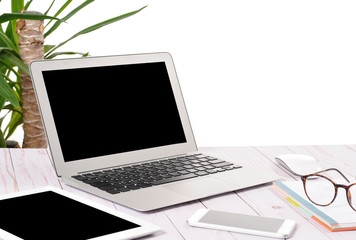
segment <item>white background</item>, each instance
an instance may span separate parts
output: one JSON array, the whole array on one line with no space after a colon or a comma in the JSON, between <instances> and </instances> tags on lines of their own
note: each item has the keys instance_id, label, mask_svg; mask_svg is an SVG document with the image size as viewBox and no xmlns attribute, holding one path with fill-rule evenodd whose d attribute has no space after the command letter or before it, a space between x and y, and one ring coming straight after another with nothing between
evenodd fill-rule
<instances>
[{"instance_id":1,"label":"white background","mask_svg":"<svg viewBox=\"0 0 356 240\"><path fill-rule=\"evenodd\" d=\"M356 1L302 0L295 1L281 0L184 0L177 1L161 0L97 0L70 19L46 40L46 44L57 44L86 27L96 23L148 5L146 9L136 15L73 40L58 50L88 52L93 56L151 52L170 52L173 57L198 146L333 144L356 143L356 83ZM44 12L52 1L34 0L30 9ZM8 11L9 0L3 0L0 4L0 13ZM57 0L48 15L52 15L65 1ZM84 1L74 0L61 17ZM93 117L109 117L96 108L93 112ZM67 107L79 107L83 102L79 99L73 99L73 105ZM97 131L108 130L107 126L97 126ZM72 119L78 122L86 119ZM63 79L63 84L71 85ZM17 132L16 137L22 134Z\"/></svg>"}]
</instances>

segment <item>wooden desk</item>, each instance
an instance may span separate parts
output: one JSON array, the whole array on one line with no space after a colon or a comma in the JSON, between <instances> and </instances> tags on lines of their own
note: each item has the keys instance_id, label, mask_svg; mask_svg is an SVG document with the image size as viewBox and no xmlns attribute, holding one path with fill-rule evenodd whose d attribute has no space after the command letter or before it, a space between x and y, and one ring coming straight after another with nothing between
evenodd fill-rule
<instances>
[{"instance_id":1,"label":"wooden desk","mask_svg":"<svg viewBox=\"0 0 356 240\"><path fill-rule=\"evenodd\" d=\"M97 202L126 213L144 219L161 227L164 230L147 239L206 239L272 239L249 235L189 227L185 222L197 209L204 208L273 217L287 218L295 220L298 224L296 231L291 239L333 239L352 240L356 239L356 231L338 232L334 233L330 232L312 220L305 218L277 196L272 190L270 184L204 199L148 213L141 213L65 185L57 178L46 149L0 149L0 194L26 190L50 185L55 186L85 197ZM268 171L274 171L286 180L296 180L298 179L287 172L275 163L273 159L275 155L291 153L308 154L320 160L324 168L335 167L346 173L348 177L354 181L356 173L356 145L348 145L346 146L302 146L280 147L235 147L201 148L202 152L234 162L246 165L251 165L262 168Z\"/></svg>"}]
</instances>

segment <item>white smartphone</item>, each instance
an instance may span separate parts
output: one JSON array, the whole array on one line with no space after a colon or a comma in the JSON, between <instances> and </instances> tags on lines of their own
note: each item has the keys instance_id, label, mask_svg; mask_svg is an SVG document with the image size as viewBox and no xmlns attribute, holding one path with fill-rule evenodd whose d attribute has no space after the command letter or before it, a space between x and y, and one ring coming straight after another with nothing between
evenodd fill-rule
<instances>
[{"instance_id":1,"label":"white smartphone","mask_svg":"<svg viewBox=\"0 0 356 240\"><path fill-rule=\"evenodd\" d=\"M294 230L296 225L295 221L291 220L273 218L249 215L227 212L217 211L206 209L199 209L195 214L188 219L188 225L198 227L209 228L213 229L230 231L249 234L256 235L279 238L287 238L291 236Z\"/></svg>"}]
</instances>

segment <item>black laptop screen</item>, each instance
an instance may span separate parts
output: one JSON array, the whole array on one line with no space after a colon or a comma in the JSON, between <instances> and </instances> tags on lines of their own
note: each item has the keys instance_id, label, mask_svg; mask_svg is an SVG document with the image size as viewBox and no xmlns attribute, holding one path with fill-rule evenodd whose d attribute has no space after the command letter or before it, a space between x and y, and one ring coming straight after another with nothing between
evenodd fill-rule
<instances>
[{"instance_id":1,"label":"black laptop screen","mask_svg":"<svg viewBox=\"0 0 356 240\"><path fill-rule=\"evenodd\" d=\"M182 143L186 143L186 139L168 74L165 63L161 62L85 68L43 71L43 76L57 132L65 162L132 151Z\"/></svg>"}]
</instances>

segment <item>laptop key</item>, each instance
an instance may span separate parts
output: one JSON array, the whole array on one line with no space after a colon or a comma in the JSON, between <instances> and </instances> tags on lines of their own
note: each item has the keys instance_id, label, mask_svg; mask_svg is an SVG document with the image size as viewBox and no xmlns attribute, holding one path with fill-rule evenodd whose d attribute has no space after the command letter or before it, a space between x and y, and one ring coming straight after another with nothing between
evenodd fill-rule
<instances>
[{"instance_id":1,"label":"laptop key","mask_svg":"<svg viewBox=\"0 0 356 240\"><path fill-rule=\"evenodd\" d=\"M180 176L181 174L177 172L172 172L168 174L175 177L176 176Z\"/></svg>"},{"instance_id":2,"label":"laptop key","mask_svg":"<svg viewBox=\"0 0 356 240\"><path fill-rule=\"evenodd\" d=\"M174 182L188 179L193 178L198 176L192 173L189 174L187 174L175 177L159 180L155 181L150 184L155 185L160 185L162 184Z\"/></svg>"},{"instance_id":3,"label":"laptop key","mask_svg":"<svg viewBox=\"0 0 356 240\"><path fill-rule=\"evenodd\" d=\"M106 190L106 192L113 194L117 194L118 193L130 191L130 189L123 187L122 188L118 188Z\"/></svg>"},{"instance_id":4,"label":"laptop key","mask_svg":"<svg viewBox=\"0 0 356 240\"><path fill-rule=\"evenodd\" d=\"M237 166L232 165L228 166L222 167L223 169L230 170L238 168L241 168L241 166Z\"/></svg>"},{"instance_id":5,"label":"laptop key","mask_svg":"<svg viewBox=\"0 0 356 240\"><path fill-rule=\"evenodd\" d=\"M222 160L217 159L213 160L207 161L212 164L215 164L220 163L225 161Z\"/></svg>"},{"instance_id":6,"label":"laptop key","mask_svg":"<svg viewBox=\"0 0 356 240\"><path fill-rule=\"evenodd\" d=\"M206 170L205 171L211 174L218 172L217 169L208 169Z\"/></svg>"},{"instance_id":7,"label":"laptop key","mask_svg":"<svg viewBox=\"0 0 356 240\"><path fill-rule=\"evenodd\" d=\"M140 183L136 185L140 187L140 188L144 188L152 186L152 184L148 183Z\"/></svg>"},{"instance_id":8,"label":"laptop key","mask_svg":"<svg viewBox=\"0 0 356 240\"><path fill-rule=\"evenodd\" d=\"M195 169L201 171L203 171L207 168L203 167L196 167Z\"/></svg>"},{"instance_id":9,"label":"laptop key","mask_svg":"<svg viewBox=\"0 0 356 240\"><path fill-rule=\"evenodd\" d=\"M75 176L72 176L72 178L74 178L80 181L87 179L87 177L79 175Z\"/></svg>"},{"instance_id":10,"label":"laptop key","mask_svg":"<svg viewBox=\"0 0 356 240\"><path fill-rule=\"evenodd\" d=\"M132 184L131 185L127 185L126 188L131 190L135 190L140 188L138 185Z\"/></svg>"},{"instance_id":11,"label":"laptop key","mask_svg":"<svg viewBox=\"0 0 356 240\"><path fill-rule=\"evenodd\" d=\"M233 163L227 162L220 162L222 163L212 164L214 167L221 168L226 166L233 165Z\"/></svg>"},{"instance_id":12,"label":"laptop key","mask_svg":"<svg viewBox=\"0 0 356 240\"><path fill-rule=\"evenodd\" d=\"M100 182L102 181L96 178L90 178L92 179L86 179L81 181L88 184L91 184L96 182Z\"/></svg>"},{"instance_id":13,"label":"laptop key","mask_svg":"<svg viewBox=\"0 0 356 240\"><path fill-rule=\"evenodd\" d=\"M205 171L198 171L193 174L196 174L198 176L202 176L210 174L209 173Z\"/></svg>"},{"instance_id":14,"label":"laptop key","mask_svg":"<svg viewBox=\"0 0 356 240\"><path fill-rule=\"evenodd\" d=\"M241 167L241 166L212 157L201 155L192 155L190 156L158 161L152 163L135 165L103 171L94 172L86 174L73 176L73 178L91 185L109 193L114 194L162 184L176 182L192 178L208 175Z\"/></svg>"},{"instance_id":15,"label":"laptop key","mask_svg":"<svg viewBox=\"0 0 356 240\"><path fill-rule=\"evenodd\" d=\"M164 178L170 178L173 176L169 174L160 174L160 176L162 176Z\"/></svg>"},{"instance_id":16,"label":"laptop key","mask_svg":"<svg viewBox=\"0 0 356 240\"><path fill-rule=\"evenodd\" d=\"M98 181L99 182L94 182L89 184L95 187L99 187L97 188L104 186L111 185L111 184L105 181L106 182Z\"/></svg>"},{"instance_id":17,"label":"laptop key","mask_svg":"<svg viewBox=\"0 0 356 240\"><path fill-rule=\"evenodd\" d=\"M203 166L207 166L212 164L208 162L207 162L203 162L199 163Z\"/></svg>"},{"instance_id":18,"label":"laptop key","mask_svg":"<svg viewBox=\"0 0 356 240\"><path fill-rule=\"evenodd\" d=\"M184 165L183 167L187 169L193 168L193 166L191 165Z\"/></svg>"},{"instance_id":19,"label":"laptop key","mask_svg":"<svg viewBox=\"0 0 356 240\"><path fill-rule=\"evenodd\" d=\"M124 187L122 188L117 188L117 190L119 190L121 192L126 192L131 190L129 189Z\"/></svg>"},{"instance_id":20,"label":"laptop key","mask_svg":"<svg viewBox=\"0 0 356 240\"><path fill-rule=\"evenodd\" d=\"M123 192L118 189L107 189L109 190L104 190L107 192L111 194L116 194L121 192Z\"/></svg>"},{"instance_id":21,"label":"laptop key","mask_svg":"<svg viewBox=\"0 0 356 240\"><path fill-rule=\"evenodd\" d=\"M220 168L216 168L217 171L220 172L226 171L226 169Z\"/></svg>"},{"instance_id":22,"label":"laptop key","mask_svg":"<svg viewBox=\"0 0 356 240\"><path fill-rule=\"evenodd\" d=\"M105 191L115 189L116 187L115 186L110 184L111 185L106 185L98 187L100 189Z\"/></svg>"}]
</instances>

